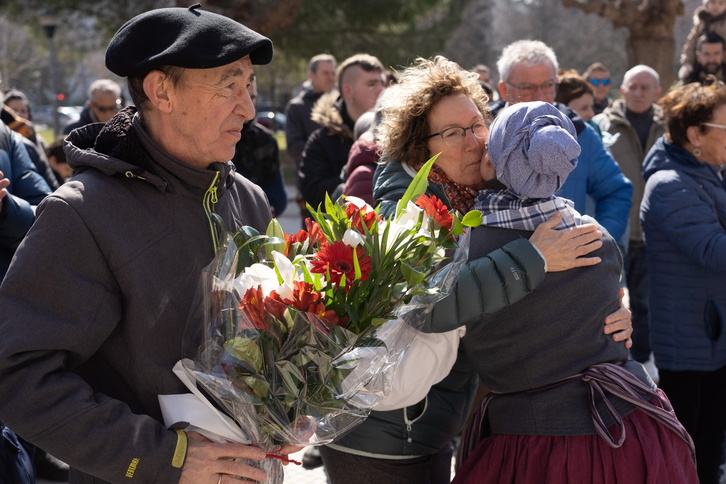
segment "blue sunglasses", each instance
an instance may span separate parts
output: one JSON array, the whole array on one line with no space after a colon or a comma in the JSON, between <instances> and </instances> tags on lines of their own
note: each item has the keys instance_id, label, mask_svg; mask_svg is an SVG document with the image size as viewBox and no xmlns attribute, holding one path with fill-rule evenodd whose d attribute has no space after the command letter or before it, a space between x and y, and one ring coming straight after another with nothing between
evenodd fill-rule
<instances>
[{"instance_id":1,"label":"blue sunglasses","mask_svg":"<svg viewBox=\"0 0 726 484\"><path fill-rule=\"evenodd\" d=\"M589 81L592 85L597 86L601 84L601 82L603 86L607 86L611 84L611 79L607 78L603 78L605 79L590 79L590 81Z\"/></svg>"}]
</instances>

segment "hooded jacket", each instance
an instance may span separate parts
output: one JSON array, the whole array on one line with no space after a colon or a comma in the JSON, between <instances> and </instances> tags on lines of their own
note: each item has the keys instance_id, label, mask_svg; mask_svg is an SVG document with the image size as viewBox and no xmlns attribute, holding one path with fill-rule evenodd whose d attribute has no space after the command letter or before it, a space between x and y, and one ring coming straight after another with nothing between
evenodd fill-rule
<instances>
[{"instance_id":1,"label":"hooded jacket","mask_svg":"<svg viewBox=\"0 0 726 484\"><path fill-rule=\"evenodd\" d=\"M726 365L726 248L726 192L723 181L715 168L696 160L688 151L661 138L657 141L645 160L643 171L646 183L640 214L647 249L646 256L650 280L649 298L651 343L658 368L674 371L714 371Z\"/></svg>"},{"instance_id":2,"label":"hooded jacket","mask_svg":"<svg viewBox=\"0 0 726 484\"><path fill-rule=\"evenodd\" d=\"M353 143L353 132L354 122L348 114L344 100L340 97L336 99L335 94L328 93L320 98L313 109L312 119L322 126L310 136L304 148L299 174L302 194L305 201L315 208L324 202L326 193L332 197L336 190L342 190L342 183L341 172L347 162L349 153Z\"/></svg>"},{"instance_id":3,"label":"hooded jacket","mask_svg":"<svg viewBox=\"0 0 726 484\"><path fill-rule=\"evenodd\" d=\"M211 222L213 212L219 215L230 231L247 224L264 231L271 215L262 190L234 172L231 162L211 164L207 170L193 167L166 154L150 139L139 116L126 108L105 125L96 124L75 130L66 141L65 152L77 175L48 198L38 207L38 218L20 248L0 290L0 331L3 335L0 352L0 418L18 434L71 465L71 483L128 482L178 483L185 455L185 439L163 425L157 395L186 392L170 369L181 357L194 356L199 340L184 335L186 322L193 331L200 321L191 315L201 272L213 259L218 234Z\"/></svg>"},{"instance_id":4,"label":"hooded jacket","mask_svg":"<svg viewBox=\"0 0 726 484\"><path fill-rule=\"evenodd\" d=\"M637 133L626 116L626 108L625 101L621 99L616 101L600 115L595 118L602 130L618 137L610 147L611 154L618 164L622 172L633 184L633 191L632 204L629 216L629 241L642 242L643 238L642 230L640 226L639 215L640 204L642 200L645 184L642 174L643 162L648 151L665 132L666 128L661 107L653 105L653 122L649 130L645 150L644 150Z\"/></svg>"}]
</instances>

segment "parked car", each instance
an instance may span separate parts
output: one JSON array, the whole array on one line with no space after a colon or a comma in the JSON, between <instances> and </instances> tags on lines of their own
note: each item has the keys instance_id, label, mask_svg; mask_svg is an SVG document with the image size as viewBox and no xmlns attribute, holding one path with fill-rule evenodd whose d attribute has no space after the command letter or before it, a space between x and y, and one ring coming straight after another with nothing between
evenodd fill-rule
<instances>
[{"instance_id":1,"label":"parked car","mask_svg":"<svg viewBox=\"0 0 726 484\"><path fill-rule=\"evenodd\" d=\"M279 112L266 110L257 112L256 117L257 122L264 126L273 131L284 131L285 127L286 119L286 114Z\"/></svg>"},{"instance_id":2,"label":"parked car","mask_svg":"<svg viewBox=\"0 0 726 484\"><path fill-rule=\"evenodd\" d=\"M48 105L33 106L33 122L38 128L47 127L52 127L53 123L52 106ZM79 119L83 106L59 106L57 110L58 114L59 130L62 130L66 125Z\"/></svg>"}]
</instances>

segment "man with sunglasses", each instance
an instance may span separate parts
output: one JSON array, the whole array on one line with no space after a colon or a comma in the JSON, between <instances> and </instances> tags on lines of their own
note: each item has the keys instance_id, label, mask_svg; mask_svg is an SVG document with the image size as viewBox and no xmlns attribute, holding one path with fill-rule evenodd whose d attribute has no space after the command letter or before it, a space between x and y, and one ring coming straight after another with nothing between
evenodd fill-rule
<instances>
[{"instance_id":1,"label":"man with sunglasses","mask_svg":"<svg viewBox=\"0 0 726 484\"><path fill-rule=\"evenodd\" d=\"M576 168L571 172L557 195L572 200L577 211L593 216L605 228L616 241L620 241L626 231L629 211L631 206L632 184L623 174L614 159L605 149L597 132L578 117L574 111L559 103L554 102L558 81L558 64L554 51L541 41L519 40L505 47L497 64L500 79L498 87L503 101L491 106L494 115L505 106L521 102L540 101L553 104L571 119L577 130L577 138L581 151Z\"/></svg>"},{"instance_id":2,"label":"man with sunglasses","mask_svg":"<svg viewBox=\"0 0 726 484\"><path fill-rule=\"evenodd\" d=\"M601 113L612 104L612 100L609 95L613 84L608 68L600 62L595 62L588 67L582 75L592 85L594 93L594 110L596 115Z\"/></svg>"},{"instance_id":3,"label":"man with sunglasses","mask_svg":"<svg viewBox=\"0 0 726 484\"><path fill-rule=\"evenodd\" d=\"M68 134L74 129L93 123L99 122L104 123L111 119L118 112L122 106L121 97L121 88L119 84L112 80L108 79L99 79L90 84L87 95L88 100L78 120L67 125L64 129L64 133Z\"/></svg>"}]
</instances>

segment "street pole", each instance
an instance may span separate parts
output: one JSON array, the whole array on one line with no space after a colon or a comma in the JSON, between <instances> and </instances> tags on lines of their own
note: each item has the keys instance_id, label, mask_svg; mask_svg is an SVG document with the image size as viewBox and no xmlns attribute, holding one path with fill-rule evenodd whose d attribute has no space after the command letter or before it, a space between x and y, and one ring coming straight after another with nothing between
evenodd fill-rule
<instances>
[{"instance_id":1,"label":"street pole","mask_svg":"<svg viewBox=\"0 0 726 484\"><path fill-rule=\"evenodd\" d=\"M49 66L51 81L51 89L53 94L52 99L52 108L53 130L54 140L60 132L58 108L58 89L56 65L56 56L53 38L57 24L57 19L53 10L49 9L42 11L38 19L43 28L48 41L49 57Z\"/></svg>"}]
</instances>

